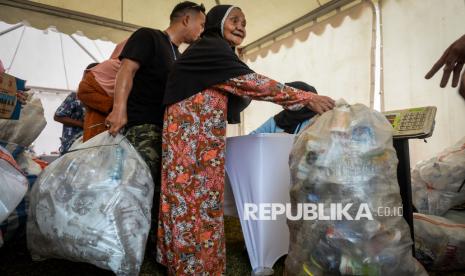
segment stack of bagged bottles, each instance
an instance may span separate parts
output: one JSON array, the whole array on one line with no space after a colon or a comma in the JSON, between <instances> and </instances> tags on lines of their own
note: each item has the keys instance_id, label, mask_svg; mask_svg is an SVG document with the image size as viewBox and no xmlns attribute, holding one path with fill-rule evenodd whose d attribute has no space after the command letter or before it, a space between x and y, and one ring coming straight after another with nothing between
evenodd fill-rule
<instances>
[{"instance_id":1,"label":"stack of bagged bottles","mask_svg":"<svg viewBox=\"0 0 465 276\"><path fill-rule=\"evenodd\" d=\"M290 194L293 213L298 211L299 204L304 204L317 206L319 215L316 219L287 220L291 237L289 254L286 260L286 271L288 275L418 275L427 273L412 256L410 230L401 213L402 204L396 175L397 163L396 153L392 145L392 127L383 115L361 104L349 105L340 100L335 109L325 113L303 132L296 140L290 156L291 182Z\"/></svg>"},{"instance_id":2,"label":"stack of bagged bottles","mask_svg":"<svg viewBox=\"0 0 465 276\"><path fill-rule=\"evenodd\" d=\"M91 263L99 267L112 270L117 275L138 275L143 260L150 224L153 193L153 183L149 168L137 152L121 134L113 138L106 132L98 135L53 162L43 172L31 190L30 213L27 225L27 242L32 258L36 260L47 258L62 258L74 261Z\"/></svg>"},{"instance_id":3,"label":"stack of bagged bottles","mask_svg":"<svg viewBox=\"0 0 465 276\"><path fill-rule=\"evenodd\" d=\"M465 204L465 137L462 137L458 142L442 151L431 158L418 162L412 172L412 185L413 201L415 206L420 213L439 216L443 216L448 210L457 205Z\"/></svg>"}]
</instances>

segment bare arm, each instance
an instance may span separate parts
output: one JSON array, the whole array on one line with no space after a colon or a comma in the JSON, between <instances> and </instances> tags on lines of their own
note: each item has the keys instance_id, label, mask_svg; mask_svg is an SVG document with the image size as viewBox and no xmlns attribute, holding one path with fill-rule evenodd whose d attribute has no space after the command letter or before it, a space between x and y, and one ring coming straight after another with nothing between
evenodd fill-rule
<instances>
[{"instance_id":1,"label":"bare arm","mask_svg":"<svg viewBox=\"0 0 465 276\"><path fill-rule=\"evenodd\" d=\"M83 128L83 122L78 120L73 119L68 117L64 117L56 116L55 114L54 119L56 121L62 123L62 124L67 126L78 127Z\"/></svg>"},{"instance_id":2,"label":"bare arm","mask_svg":"<svg viewBox=\"0 0 465 276\"><path fill-rule=\"evenodd\" d=\"M121 66L117 74L115 82L115 91L113 107L112 111L106 119L106 124L110 126L109 133L114 136L127 124L127 101L133 85L133 79L136 73L140 66L139 63L130 59L122 59Z\"/></svg>"}]
</instances>

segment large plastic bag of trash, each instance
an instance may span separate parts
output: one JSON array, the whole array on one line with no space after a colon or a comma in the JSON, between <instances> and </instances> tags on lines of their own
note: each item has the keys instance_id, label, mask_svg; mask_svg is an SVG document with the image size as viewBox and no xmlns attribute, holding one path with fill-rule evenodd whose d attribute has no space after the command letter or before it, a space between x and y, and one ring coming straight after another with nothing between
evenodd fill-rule
<instances>
[{"instance_id":1,"label":"large plastic bag of trash","mask_svg":"<svg viewBox=\"0 0 465 276\"><path fill-rule=\"evenodd\" d=\"M12 156L7 150L0 146L0 223L4 221L15 209L25 195L28 189L28 181L21 171L19 167L16 163Z\"/></svg>"},{"instance_id":2,"label":"large plastic bag of trash","mask_svg":"<svg viewBox=\"0 0 465 276\"><path fill-rule=\"evenodd\" d=\"M416 257L428 270L437 271L446 271L461 270L465 269L465 225L442 217L415 213L414 215L415 243Z\"/></svg>"},{"instance_id":3,"label":"large plastic bag of trash","mask_svg":"<svg viewBox=\"0 0 465 276\"><path fill-rule=\"evenodd\" d=\"M26 175L33 175L37 176L41 173L42 169L38 163L34 161L33 157L34 157L32 153L25 151L21 153L15 159L18 165L21 169Z\"/></svg>"},{"instance_id":4,"label":"large plastic bag of trash","mask_svg":"<svg viewBox=\"0 0 465 276\"><path fill-rule=\"evenodd\" d=\"M290 155L291 188L290 193L293 219L288 217L288 224L291 238L289 252L286 262L287 275L421 275L427 272L412 256L412 241L408 224L402 216L401 208L402 204L396 173L398 161L392 143L392 127L382 114L361 104L349 105L340 99L333 110L325 113L297 137ZM314 209L313 213L307 212Z\"/></svg>"},{"instance_id":5,"label":"large plastic bag of trash","mask_svg":"<svg viewBox=\"0 0 465 276\"><path fill-rule=\"evenodd\" d=\"M76 149L76 148L82 144L83 144L83 135L78 136L80 137L76 137L74 141L71 145L68 151L72 151Z\"/></svg>"},{"instance_id":6,"label":"large plastic bag of trash","mask_svg":"<svg viewBox=\"0 0 465 276\"><path fill-rule=\"evenodd\" d=\"M46 125L46 121L44 115L44 111L40 99L34 98L23 107L19 120L12 120L0 119L0 144L9 150L13 155L15 157L25 148L31 145L37 138L45 127Z\"/></svg>"},{"instance_id":7,"label":"large plastic bag of trash","mask_svg":"<svg viewBox=\"0 0 465 276\"><path fill-rule=\"evenodd\" d=\"M432 158L419 162L412 171L412 191L414 204L420 213L442 216L451 208L459 204L465 203L465 136L462 139L452 146L446 149Z\"/></svg>"},{"instance_id":8,"label":"large plastic bag of trash","mask_svg":"<svg viewBox=\"0 0 465 276\"><path fill-rule=\"evenodd\" d=\"M91 263L99 267L111 270L118 275L138 275L143 258L150 226L153 195L153 183L148 166L123 135L112 137L105 131L51 163L42 173L32 189L27 230L27 243L33 259L38 260L44 258L62 258L74 261Z\"/></svg>"},{"instance_id":9,"label":"large plastic bag of trash","mask_svg":"<svg viewBox=\"0 0 465 276\"><path fill-rule=\"evenodd\" d=\"M28 211L29 203L29 198L31 189L37 177L36 175L26 175L28 182L28 191L13 211L4 221L0 223L0 236L2 236L5 243L6 243L12 240L25 239L26 235L26 227Z\"/></svg>"}]
</instances>

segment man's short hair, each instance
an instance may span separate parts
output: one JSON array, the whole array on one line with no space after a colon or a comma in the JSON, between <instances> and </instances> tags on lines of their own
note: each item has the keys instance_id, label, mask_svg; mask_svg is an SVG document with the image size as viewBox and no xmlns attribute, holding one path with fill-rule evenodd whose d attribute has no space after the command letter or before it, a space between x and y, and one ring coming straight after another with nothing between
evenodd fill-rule
<instances>
[{"instance_id":1,"label":"man's short hair","mask_svg":"<svg viewBox=\"0 0 465 276\"><path fill-rule=\"evenodd\" d=\"M188 1L184 1L176 5L172 11L170 15L170 22L172 22L178 18L184 16L186 12L190 11L194 11L201 12L205 14L205 8L203 4L199 4L192 2Z\"/></svg>"},{"instance_id":2,"label":"man's short hair","mask_svg":"<svg viewBox=\"0 0 465 276\"><path fill-rule=\"evenodd\" d=\"M86 70L88 70L94 67L100 63L93 63L89 64L86 68Z\"/></svg>"}]
</instances>

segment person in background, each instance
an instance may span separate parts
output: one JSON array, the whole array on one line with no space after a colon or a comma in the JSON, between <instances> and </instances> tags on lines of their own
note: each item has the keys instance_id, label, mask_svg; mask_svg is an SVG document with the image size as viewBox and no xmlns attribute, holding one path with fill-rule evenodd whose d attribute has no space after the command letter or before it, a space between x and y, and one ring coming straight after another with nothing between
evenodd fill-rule
<instances>
[{"instance_id":1,"label":"person in background","mask_svg":"<svg viewBox=\"0 0 465 276\"><path fill-rule=\"evenodd\" d=\"M55 112L54 119L56 121L63 124L62 136L60 139L61 141L61 145L59 149L60 155L67 153L69 149L75 140L82 135L84 116L85 111L81 102L77 98L76 92L71 92L65 99Z\"/></svg>"},{"instance_id":2,"label":"person in background","mask_svg":"<svg viewBox=\"0 0 465 276\"><path fill-rule=\"evenodd\" d=\"M242 109L230 104L230 96L242 97L273 102L292 110L297 110L307 106L320 114L334 108L334 102L331 98L306 92L287 86L254 72L235 55L234 48L240 45L246 36L246 19L240 8L228 5L217 5L208 12L205 30L201 39L189 47L173 66L167 81L164 102L166 106L163 129L162 190L158 230L157 261L168 267L169 275L224 275L226 262L223 211L225 171L225 158L226 126L230 116L234 118ZM229 114L232 109L236 114Z\"/></svg>"},{"instance_id":3,"label":"person in background","mask_svg":"<svg viewBox=\"0 0 465 276\"><path fill-rule=\"evenodd\" d=\"M249 134L268 133L280 133L284 132L290 134L298 134L308 126L311 120L317 113L313 111L306 107L302 108L302 109L294 111L285 109L269 119L259 127L255 130ZM304 82L298 81L294 81L296 82L285 83L285 85L311 93L318 94L314 87Z\"/></svg>"},{"instance_id":4,"label":"person in background","mask_svg":"<svg viewBox=\"0 0 465 276\"><path fill-rule=\"evenodd\" d=\"M465 99L465 70L460 77L460 75L463 67L465 63L465 34L449 46L445 51L441 57L436 62L430 70L425 76L426 79L429 79L435 75L437 71L443 67L443 75L440 84L442 88L446 87L449 80L451 73L452 75L452 82L451 86L456 88L460 81L459 92L463 99Z\"/></svg>"},{"instance_id":5,"label":"person in background","mask_svg":"<svg viewBox=\"0 0 465 276\"><path fill-rule=\"evenodd\" d=\"M95 136L107 130L105 124L105 120L113 106L113 99L116 76L120 67L121 62L118 58L127 41L127 39L117 44L109 59L85 71L84 77L80 83L77 93L78 99L84 104L86 112L85 113L83 129L83 143Z\"/></svg>"},{"instance_id":6,"label":"person in background","mask_svg":"<svg viewBox=\"0 0 465 276\"><path fill-rule=\"evenodd\" d=\"M54 120L63 124L62 137L60 138L61 142L61 145L59 149L60 155L62 155L66 153L74 142L82 135L83 131L85 111L84 105L81 102L77 97L77 92L71 92L65 99L61 105L57 109L54 116ZM92 63L87 66L85 70L81 82L85 79L87 71L99 64L97 63Z\"/></svg>"}]
</instances>

